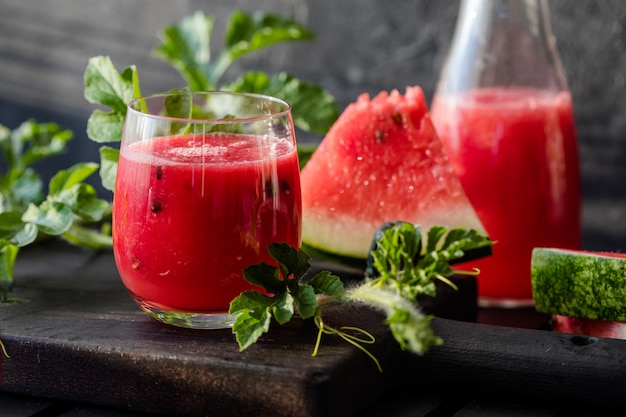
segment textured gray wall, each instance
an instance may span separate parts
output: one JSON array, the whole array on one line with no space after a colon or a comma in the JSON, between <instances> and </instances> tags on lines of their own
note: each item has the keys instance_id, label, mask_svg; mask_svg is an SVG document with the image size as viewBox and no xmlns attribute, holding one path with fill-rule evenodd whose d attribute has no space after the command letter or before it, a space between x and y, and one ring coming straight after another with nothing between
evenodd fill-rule
<instances>
[{"instance_id":1,"label":"textured gray wall","mask_svg":"<svg viewBox=\"0 0 626 417\"><path fill-rule=\"evenodd\" d=\"M84 137L86 121L93 107L83 99L82 76L89 56L110 55L119 69L131 64L138 65L144 93L154 92L180 86L182 80L172 68L151 56L151 50L157 42L156 34L160 28L198 10L217 15L214 48L220 47L225 19L233 9L273 12L293 17L314 31L318 37L311 43L296 43L251 56L234 66L225 76L231 80L242 70L259 69L271 72L285 70L300 78L321 84L334 94L342 108L363 92L375 93L396 88L402 90L408 85L421 85L430 100L439 70L450 42L458 8L458 0L177 0L0 0L0 123L13 128L26 118L34 117L41 121L56 121L74 130L76 135L69 155L44 168L44 172L52 172L79 160L97 160L97 146ZM585 201L584 205L585 247L626 250L626 186L626 2L619 0L550 0L553 26L572 90L579 135ZM316 140L320 138L302 135L302 140Z\"/></svg>"}]
</instances>

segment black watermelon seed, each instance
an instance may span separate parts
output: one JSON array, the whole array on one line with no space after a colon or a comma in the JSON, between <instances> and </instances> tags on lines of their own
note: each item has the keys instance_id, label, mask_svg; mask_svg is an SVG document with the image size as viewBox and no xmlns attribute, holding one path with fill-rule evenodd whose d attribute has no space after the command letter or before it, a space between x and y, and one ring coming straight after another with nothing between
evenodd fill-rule
<instances>
[{"instance_id":1,"label":"black watermelon seed","mask_svg":"<svg viewBox=\"0 0 626 417\"><path fill-rule=\"evenodd\" d=\"M157 166L159 167L156 167L155 174L157 180L161 180L163 173L163 168L161 166Z\"/></svg>"},{"instance_id":2,"label":"black watermelon seed","mask_svg":"<svg viewBox=\"0 0 626 417\"><path fill-rule=\"evenodd\" d=\"M403 126L404 122L403 116L402 114L398 112L394 112L391 116L395 124L400 125L398 126Z\"/></svg>"},{"instance_id":3,"label":"black watermelon seed","mask_svg":"<svg viewBox=\"0 0 626 417\"><path fill-rule=\"evenodd\" d=\"M153 201L150 207L150 208L152 212L157 213L161 211L162 211L162 203L158 201Z\"/></svg>"},{"instance_id":4,"label":"black watermelon seed","mask_svg":"<svg viewBox=\"0 0 626 417\"><path fill-rule=\"evenodd\" d=\"M291 190L291 186L289 182L285 181L282 181L280 185L281 191L282 193L286 194L290 194Z\"/></svg>"}]
</instances>

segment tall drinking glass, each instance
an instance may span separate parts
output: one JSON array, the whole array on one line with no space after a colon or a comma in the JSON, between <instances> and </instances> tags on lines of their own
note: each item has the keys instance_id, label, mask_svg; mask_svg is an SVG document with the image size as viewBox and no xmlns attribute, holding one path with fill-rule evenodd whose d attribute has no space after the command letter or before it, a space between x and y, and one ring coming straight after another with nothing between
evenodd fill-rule
<instances>
[{"instance_id":1,"label":"tall drinking glass","mask_svg":"<svg viewBox=\"0 0 626 417\"><path fill-rule=\"evenodd\" d=\"M274 242L284 242L298 248L301 243L301 194L296 142L290 108L286 102L268 96L226 92L170 92L136 99L129 104L121 146L113 203L113 240L115 261L124 284L140 307L158 320L179 326L195 328L224 328L233 325L228 313L229 301L252 286L244 280L242 272L249 265L261 262L274 263L266 248Z\"/></svg>"}]
</instances>

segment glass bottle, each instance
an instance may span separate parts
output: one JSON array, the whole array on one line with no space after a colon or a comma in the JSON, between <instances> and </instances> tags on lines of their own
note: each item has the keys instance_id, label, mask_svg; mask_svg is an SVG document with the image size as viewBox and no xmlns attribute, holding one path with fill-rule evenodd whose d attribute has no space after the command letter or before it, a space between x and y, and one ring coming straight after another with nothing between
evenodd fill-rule
<instances>
[{"instance_id":1,"label":"glass bottle","mask_svg":"<svg viewBox=\"0 0 626 417\"><path fill-rule=\"evenodd\" d=\"M479 303L484 306L518 307L532 305L531 270L531 254L534 247L554 247L578 249L580 245L581 191L577 140L570 92L552 31L547 0L462 0L451 48L442 69L432 102L431 113L439 135L469 197L494 244L492 256L473 262L469 267L479 268L478 283Z\"/></svg>"}]
</instances>

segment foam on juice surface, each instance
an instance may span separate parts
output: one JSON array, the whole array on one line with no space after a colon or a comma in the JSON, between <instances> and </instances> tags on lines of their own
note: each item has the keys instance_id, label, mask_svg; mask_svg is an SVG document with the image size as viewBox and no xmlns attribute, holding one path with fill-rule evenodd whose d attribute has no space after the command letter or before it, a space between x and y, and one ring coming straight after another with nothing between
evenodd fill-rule
<instances>
[{"instance_id":1,"label":"foam on juice surface","mask_svg":"<svg viewBox=\"0 0 626 417\"><path fill-rule=\"evenodd\" d=\"M291 154L296 148L289 140L268 136L239 135L225 134L212 134L210 135L195 135L159 138L136 142L128 146L124 151L127 158L152 164L193 163L216 164L237 164L279 158Z\"/></svg>"}]
</instances>

